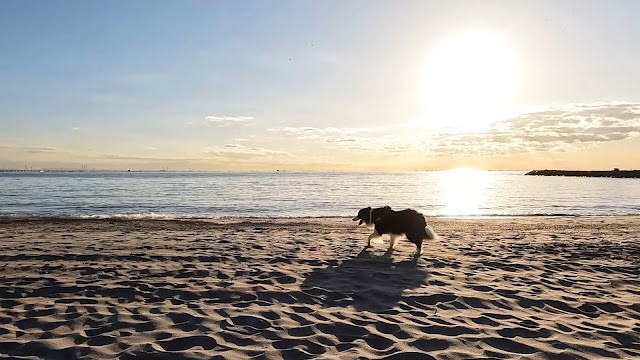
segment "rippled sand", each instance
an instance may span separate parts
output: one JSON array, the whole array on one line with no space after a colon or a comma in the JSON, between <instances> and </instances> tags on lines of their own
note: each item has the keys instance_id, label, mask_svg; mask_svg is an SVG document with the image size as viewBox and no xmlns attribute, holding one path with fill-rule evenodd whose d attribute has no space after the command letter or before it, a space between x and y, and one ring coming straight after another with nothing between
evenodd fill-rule
<instances>
[{"instance_id":1,"label":"rippled sand","mask_svg":"<svg viewBox=\"0 0 640 360\"><path fill-rule=\"evenodd\" d=\"M537 217L533 218L455 220L435 219L429 222L442 237L426 245L423 257L416 263L411 262L414 245L403 239L392 257L383 257L386 243L362 253L369 230L344 219L255 220L206 222L188 221L28 220L0 220L0 358L105 359L243 359L368 358L401 359L519 358L548 359L640 358L640 217Z\"/></svg>"}]
</instances>

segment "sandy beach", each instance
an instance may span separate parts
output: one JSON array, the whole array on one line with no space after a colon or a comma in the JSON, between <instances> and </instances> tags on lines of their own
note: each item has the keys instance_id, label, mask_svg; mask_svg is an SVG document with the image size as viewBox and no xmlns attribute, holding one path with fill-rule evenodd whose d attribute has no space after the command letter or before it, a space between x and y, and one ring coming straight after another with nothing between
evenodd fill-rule
<instances>
[{"instance_id":1,"label":"sandy beach","mask_svg":"<svg viewBox=\"0 0 640 360\"><path fill-rule=\"evenodd\" d=\"M303 359L307 358L366 359L463 359L468 358L561 359L640 358L640 216L613 217L529 217L478 219L429 219L440 238L425 245L423 257L415 264L410 260L415 247L403 238L392 257L383 257L388 242L377 244L369 251L362 251L370 231L345 218L270 220L163 221L147 220L0 220L0 358L35 359Z\"/></svg>"}]
</instances>

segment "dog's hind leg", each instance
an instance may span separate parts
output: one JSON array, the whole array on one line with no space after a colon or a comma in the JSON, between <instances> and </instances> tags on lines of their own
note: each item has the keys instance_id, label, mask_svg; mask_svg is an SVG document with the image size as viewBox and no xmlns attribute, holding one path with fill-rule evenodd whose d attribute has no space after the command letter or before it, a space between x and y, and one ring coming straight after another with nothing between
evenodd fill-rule
<instances>
[{"instance_id":1,"label":"dog's hind leg","mask_svg":"<svg viewBox=\"0 0 640 360\"><path fill-rule=\"evenodd\" d=\"M399 235L394 234L390 234L390 242L389 246L388 251L389 252L393 251L397 243L397 238L398 240Z\"/></svg>"},{"instance_id":2,"label":"dog's hind leg","mask_svg":"<svg viewBox=\"0 0 640 360\"><path fill-rule=\"evenodd\" d=\"M422 255L422 247L423 239L412 234L413 235L408 235L407 238L416 245L416 251L414 254L414 258L417 259Z\"/></svg>"},{"instance_id":3,"label":"dog's hind leg","mask_svg":"<svg viewBox=\"0 0 640 360\"><path fill-rule=\"evenodd\" d=\"M390 243L388 248L386 252L385 251L385 256L390 256L392 253L394 249L398 239L399 235L394 234L390 234Z\"/></svg>"}]
</instances>

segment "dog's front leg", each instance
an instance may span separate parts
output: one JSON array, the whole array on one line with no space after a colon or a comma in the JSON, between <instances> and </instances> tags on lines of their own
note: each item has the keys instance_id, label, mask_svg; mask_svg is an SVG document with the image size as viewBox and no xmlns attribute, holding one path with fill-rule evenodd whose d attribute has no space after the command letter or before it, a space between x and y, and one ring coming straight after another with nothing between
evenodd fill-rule
<instances>
[{"instance_id":1,"label":"dog's front leg","mask_svg":"<svg viewBox=\"0 0 640 360\"><path fill-rule=\"evenodd\" d=\"M380 235L375 229L374 231L368 238L368 242L366 248L370 248L371 246L371 240L380 237Z\"/></svg>"}]
</instances>

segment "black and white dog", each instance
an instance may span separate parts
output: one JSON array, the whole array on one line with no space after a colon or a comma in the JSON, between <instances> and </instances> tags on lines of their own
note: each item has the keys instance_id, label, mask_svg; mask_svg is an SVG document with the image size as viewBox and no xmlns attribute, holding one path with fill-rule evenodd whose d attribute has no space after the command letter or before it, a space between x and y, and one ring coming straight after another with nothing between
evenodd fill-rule
<instances>
[{"instance_id":1,"label":"black and white dog","mask_svg":"<svg viewBox=\"0 0 640 360\"><path fill-rule=\"evenodd\" d=\"M433 231L427 224L424 216L420 213L412 209L407 209L400 211L394 211L388 206L374 209L370 207L361 209L356 217L352 219L353 221L360 220L359 224L366 223L367 226L374 225L374 231L368 238L367 248L371 246L371 240L386 234L390 234L390 244L387 253L391 254L396 244L398 237L405 235L407 239L416 245L417 249L415 256L418 257L422 254L422 244L425 239L430 240L435 239L436 235Z\"/></svg>"}]
</instances>

